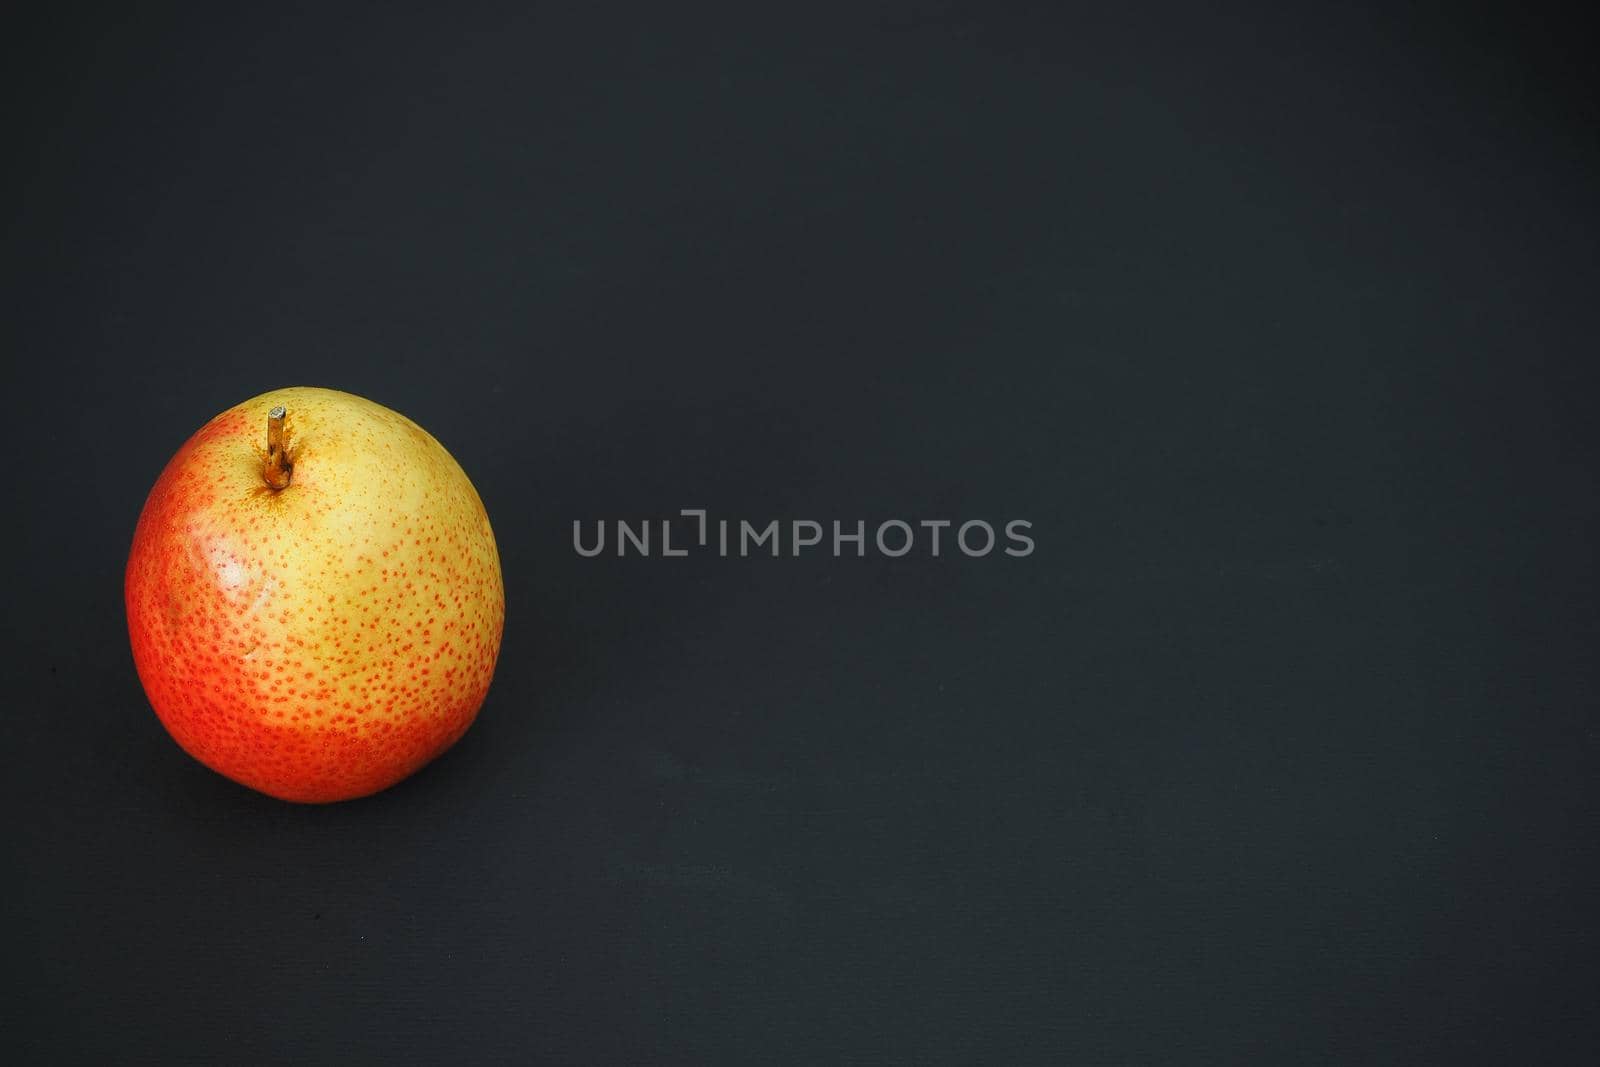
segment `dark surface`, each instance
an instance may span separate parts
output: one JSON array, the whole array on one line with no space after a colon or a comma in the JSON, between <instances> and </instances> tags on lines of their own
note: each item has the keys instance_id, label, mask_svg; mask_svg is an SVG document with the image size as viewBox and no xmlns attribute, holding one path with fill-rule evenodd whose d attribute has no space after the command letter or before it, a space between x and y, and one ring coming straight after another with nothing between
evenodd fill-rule
<instances>
[{"instance_id":1,"label":"dark surface","mask_svg":"<svg viewBox=\"0 0 1600 1067\"><path fill-rule=\"evenodd\" d=\"M138 10L12 17L4 262L8 532L3 1045L8 1062L1398 1062L1593 1062L1597 878L1594 380L1596 143L1574 22L1553 15L1336 11L881 7L774 15L534 14L517 5L358 17L268 3L243 14ZM148 710L128 653L119 583L135 517L162 463L201 421L249 396L291 382L348 388L410 414L447 444L480 487L501 542L510 605L501 668L477 726L451 754L390 793L338 807L296 808L247 792L184 757ZM1039 548L1031 558L578 559L571 520L660 518L697 505L727 519L1031 519Z\"/></svg>"}]
</instances>

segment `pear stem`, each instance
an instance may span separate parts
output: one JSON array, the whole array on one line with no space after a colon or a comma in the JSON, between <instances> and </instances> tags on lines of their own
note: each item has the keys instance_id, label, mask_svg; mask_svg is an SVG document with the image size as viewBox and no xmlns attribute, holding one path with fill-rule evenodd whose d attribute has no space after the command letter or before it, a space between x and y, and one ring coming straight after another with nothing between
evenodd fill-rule
<instances>
[{"instance_id":1,"label":"pear stem","mask_svg":"<svg viewBox=\"0 0 1600 1067\"><path fill-rule=\"evenodd\" d=\"M268 412L268 454L263 474L265 482L274 490L281 490L291 483L292 465L286 449L284 440L285 406L277 405Z\"/></svg>"}]
</instances>

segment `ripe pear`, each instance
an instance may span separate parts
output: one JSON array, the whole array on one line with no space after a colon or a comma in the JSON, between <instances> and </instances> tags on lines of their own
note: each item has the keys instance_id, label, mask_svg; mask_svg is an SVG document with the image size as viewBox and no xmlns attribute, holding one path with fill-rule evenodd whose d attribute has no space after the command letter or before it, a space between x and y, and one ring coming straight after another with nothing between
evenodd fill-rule
<instances>
[{"instance_id":1,"label":"ripe pear","mask_svg":"<svg viewBox=\"0 0 1600 1067\"><path fill-rule=\"evenodd\" d=\"M134 660L148 698L170 735L194 758L237 782L286 801L331 802L373 794L407 777L450 747L472 724L489 688L501 643L505 598L497 547L486 512L470 479L441 444L405 416L357 395L321 388L295 387L265 393L215 416L183 445L161 473L140 514L125 575L125 601Z\"/></svg>"}]
</instances>

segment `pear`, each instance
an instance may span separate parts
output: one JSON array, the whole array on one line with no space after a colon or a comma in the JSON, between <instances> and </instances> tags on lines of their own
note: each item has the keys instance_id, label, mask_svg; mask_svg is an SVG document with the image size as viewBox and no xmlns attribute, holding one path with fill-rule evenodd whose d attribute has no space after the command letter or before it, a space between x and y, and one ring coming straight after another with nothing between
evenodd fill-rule
<instances>
[{"instance_id":1,"label":"pear","mask_svg":"<svg viewBox=\"0 0 1600 1067\"><path fill-rule=\"evenodd\" d=\"M292 802L333 802L375 793L409 776L450 747L471 726L489 690L502 638L505 600L499 558L488 516L471 481L441 444L405 416L359 396L322 388L294 387L263 394L215 416L182 446L160 474L140 514L125 574L125 601L134 661L143 687L162 724L182 748L206 766L250 788Z\"/></svg>"}]
</instances>

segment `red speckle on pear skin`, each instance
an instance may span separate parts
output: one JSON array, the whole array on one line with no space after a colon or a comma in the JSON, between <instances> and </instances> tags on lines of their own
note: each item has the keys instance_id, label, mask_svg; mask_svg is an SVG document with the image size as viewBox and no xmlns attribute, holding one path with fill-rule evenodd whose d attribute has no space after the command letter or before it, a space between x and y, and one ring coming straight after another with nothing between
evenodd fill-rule
<instances>
[{"instance_id":1,"label":"red speckle on pear skin","mask_svg":"<svg viewBox=\"0 0 1600 1067\"><path fill-rule=\"evenodd\" d=\"M138 522L125 576L125 598L135 665L150 700L166 729L195 759L242 784L287 801L328 802L364 796L399 782L450 747L471 725L490 686L504 625L504 593L497 550L485 510L466 475L440 443L401 415L358 396L297 386L267 393L216 416L181 447L156 482ZM267 411L279 403L288 407L287 437L293 468L290 487L275 492L263 481Z\"/></svg>"}]
</instances>

